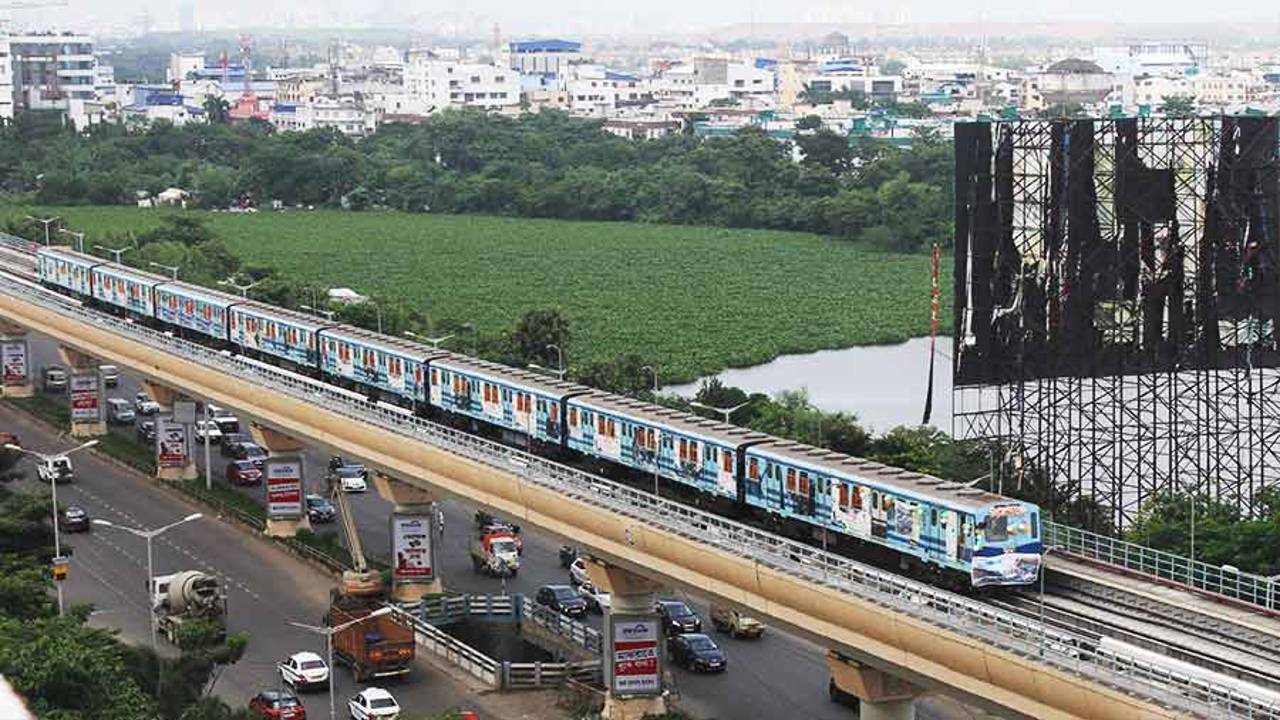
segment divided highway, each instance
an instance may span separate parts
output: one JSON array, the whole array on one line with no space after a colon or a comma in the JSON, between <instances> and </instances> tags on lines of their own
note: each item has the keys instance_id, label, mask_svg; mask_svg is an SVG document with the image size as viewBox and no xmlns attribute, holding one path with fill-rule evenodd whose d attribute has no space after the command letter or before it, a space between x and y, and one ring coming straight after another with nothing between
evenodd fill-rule
<instances>
[{"instance_id":1,"label":"divided highway","mask_svg":"<svg viewBox=\"0 0 1280 720\"><path fill-rule=\"evenodd\" d=\"M218 693L237 704L274 682L274 662L299 649L323 649L320 639L286 626L289 619L315 623L323 613L332 581L264 542L249 540L243 531L207 520L177 529L157 543L157 573L192 567L213 571L230 579L229 619L232 630L248 629L252 636L249 656L219 681ZM761 640L737 640L716 636L729 658L729 671L720 675L696 675L677 669L676 678L684 709L702 718L793 717L848 720L857 714L827 700L828 678L820 647L782 632L771 631ZM146 640L146 612L141 585L145 570L145 550L133 536L101 530L91 542L76 539L77 553L67 591L71 602L93 601L98 608L97 623L123 629L127 638ZM135 525L156 526L191 511L188 503L93 458L85 457L80 481L60 490L60 500L84 505L92 514ZM473 573L466 546L476 508L460 501L444 502L445 534L436 559L447 590L462 592L502 592L504 581ZM567 573L558 562L559 540L525 529L525 549L519 576L505 581L506 591L533 594L540 585L567 582ZM419 711L477 704L466 689L436 673L418 672L413 681L390 688L407 708ZM367 554L385 561L390 553L389 504L371 490L352 497L352 506ZM920 703L918 718L971 717L970 713L948 698L931 696ZM304 453L308 491L321 491L330 453L312 447ZM29 335L32 374L45 365L59 363L55 345L43 337ZM18 422L20 436L40 451L50 439L24 418ZM136 378L126 371L107 396L131 399L139 388ZM214 445L211 453L214 482L224 483L225 460ZM702 615L705 628L710 629L706 604L698 598L685 598ZM350 694L350 674L339 670L339 699ZM261 485L238 490L260 502L265 498ZM272 594L283 586L303 589L284 598ZM325 704L321 695L303 699L317 709ZM335 524L314 526L317 532L340 532ZM203 446L192 448L203 473ZM113 429L132 438L133 425ZM17 413L5 408L0 427ZM136 584L119 580L137 575ZM129 590L137 590L131 605Z\"/></svg>"}]
</instances>

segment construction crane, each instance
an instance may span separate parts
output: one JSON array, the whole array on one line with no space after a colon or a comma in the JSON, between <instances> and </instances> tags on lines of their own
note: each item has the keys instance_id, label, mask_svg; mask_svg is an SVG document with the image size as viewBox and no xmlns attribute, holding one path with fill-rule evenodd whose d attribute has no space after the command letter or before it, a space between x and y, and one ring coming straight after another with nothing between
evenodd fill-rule
<instances>
[{"instance_id":1,"label":"construction crane","mask_svg":"<svg viewBox=\"0 0 1280 720\"><path fill-rule=\"evenodd\" d=\"M328 492L336 508L338 518L352 561L352 570L344 571L339 585L332 594L333 603L347 609L380 601L383 595L383 586L381 573L375 570L370 570L365 556L355 520L346 492L342 490L340 477L331 468Z\"/></svg>"}]
</instances>

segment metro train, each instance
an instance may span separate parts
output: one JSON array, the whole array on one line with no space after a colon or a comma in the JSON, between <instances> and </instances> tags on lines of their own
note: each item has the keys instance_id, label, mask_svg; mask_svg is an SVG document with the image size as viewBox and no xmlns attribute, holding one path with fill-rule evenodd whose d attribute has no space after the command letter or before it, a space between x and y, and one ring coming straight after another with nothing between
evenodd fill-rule
<instances>
[{"instance_id":1,"label":"metro train","mask_svg":"<svg viewBox=\"0 0 1280 720\"><path fill-rule=\"evenodd\" d=\"M441 350L158 276L61 247L41 247L37 253L39 282L100 309L151 324L192 340L286 367L406 408L419 415L520 444L546 455L581 463L633 482L659 477L697 505L764 524L767 528L897 568L956 589L1028 585L1036 581L1041 565L1040 511L1036 505L949 481L781 439L687 413L455 353Z\"/></svg>"}]
</instances>

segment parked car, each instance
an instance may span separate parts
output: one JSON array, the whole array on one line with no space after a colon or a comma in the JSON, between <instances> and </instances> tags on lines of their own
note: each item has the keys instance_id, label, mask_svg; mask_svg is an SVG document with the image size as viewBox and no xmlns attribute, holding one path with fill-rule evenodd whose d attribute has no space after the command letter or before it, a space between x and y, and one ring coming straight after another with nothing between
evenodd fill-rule
<instances>
[{"instance_id":1,"label":"parked car","mask_svg":"<svg viewBox=\"0 0 1280 720\"><path fill-rule=\"evenodd\" d=\"M85 509L77 505L69 505L63 510L60 522L60 529L64 532L87 532L91 530L91 520L89 515Z\"/></svg>"},{"instance_id":2,"label":"parked car","mask_svg":"<svg viewBox=\"0 0 1280 720\"><path fill-rule=\"evenodd\" d=\"M583 617L587 609L587 603L581 595L568 585L545 585L538 590L534 599L537 603L557 611L564 615L571 617Z\"/></svg>"},{"instance_id":3,"label":"parked car","mask_svg":"<svg viewBox=\"0 0 1280 720\"><path fill-rule=\"evenodd\" d=\"M47 393L60 392L65 392L68 385L68 375L64 368L58 365L52 365L44 368L42 378L43 391Z\"/></svg>"},{"instance_id":4,"label":"parked car","mask_svg":"<svg viewBox=\"0 0 1280 720\"><path fill-rule=\"evenodd\" d=\"M284 683L296 691L320 687L327 687L330 681L330 671L323 659L316 652L297 652L278 664L277 668Z\"/></svg>"},{"instance_id":5,"label":"parked car","mask_svg":"<svg viewBox=\"0 0 1280 720\"><path fill-rule=\"evenodd\" d=\"M107 412L107 421L112 424L129 424L135 421L136 415L134 408L126 399L120 398L110 398L106 400Z\"/></svg>"},{"instance_id":6,"label":"parked car","mask_svg":"<svg viewBox=\"0 0 1280 720\"><path fill-rule=\"evenodd\" d=\"M336 509L333 503L325 497L314 494L308 494L306 498L307 513L312 523L327 523L334 522L336 518Z\"/></svg>"},{"instance_id":7,"label":"parked car","mask_svg":"<svg viewBox=\"0 0 1280 720\"><path fill-rule=\"evenodd\" d=\"M145 393L141 391L135 394L134 403L134 409L138 415L148 416L158 414L161 408L159 403Z\"/></svg>"},{"instance_id":8,"label":"parked car","mask_svg":"<svg viewBox=\"0 0 1280 720\"><path fill-rule=\"evenodd\" d=\"M727 659L721 649L709 636L699 633L689 633L671 637L668 641L669 657L674 664L696 672L723 672L727 666Z\"/></svg>"},{"instance_id":9,"label":"parked car","mask_svg":"<svg viewBox=\"0 0 1280 720\"><path fill-rule=\"evenodd\" d=\"M104 364L99 366L99 370L104 386L108 388L113 388L117 386L119 382L119 370L117 366L112 364Z\"/></svg>"},{"instance_id":10,"label":"parked car","mask_svg":"<svg viewBox=\"0 0 1280 720\"><path fill-rule=\"evenodd\" d=\"M143 444L149 446L154 447L156 443L156 429L155 422L150 420L145 420L138 423L136 432L138 441Z\"/></svg>"},{"instance_id":11,"label":"parked car","mask_svg":"<svg viewBox=\"0 0 1280 720\"><path fill-rule=\"evenodd\" d=\"M220 449L220 454L231 458L239 445L246 443L253 443L253 439L250 435L243 433L224 433Z\"/></svg>"},{"instance_id":12,"label":"parked car","mask_svg":"<svg viewBox=\"0 0 1280 720\"><path fill-rule=\"evenodd\" d=\"M600 590L594 586L592 582L586 582L578 586L577 590L586 603L588 610L597 614L602 614L611 607L611 594Z\"/></svg>"},{"instance_id":13,"label":"parked car","mask_svg":"<svg viewBox=\"0 0 1280 720\"><path fill-rule=\"evenodd\" d=\"M237 460L227 464L225 472L226 480L230 483L241 486L261 484L263 473L251 460Z\"/></svg>"},{"instance_id":14,"label":"parked car","mask_svg":"<svg viewBox=\"0 0 1280 720\"><path fill-rule=\"evenodd\" d=\"M222 431L214 421L206 420L197 420L194 424L194 435L202 444L207 434L210 444L216 444L221 443L223 436Z\"/></svg>"},{"instance_id":15,"label":"parked car","mask_svg":"<svg viewBox=\"0 0 1280 720\"><path fill-rule=\"evenodd\" d=\"M711 622L716 631L729 633L733 637L759 638L764 634L765 627L761 622L729 606L712 603L711 608Z\"/></svg>"},{"instance_id":16,"label":"parked car","mask_svg":"<svg viewBox=\"0 0 1280 720\"><path fill-rule=\"evenodd\" d=\"M232 451L232 458L239 460L247 460L252 462L257 468L262 469L268 456L268 452L256 444L252 443L241 443Z\"/></svg>"},{"instance_id":17,"label":"parked car","mask_svg":"<svg viewBox=\"0 0 1280 720\"><path fill-rule=\"evenodd\" d=\"M666 635L670 637L686 633L699 633L702 629L701 619L684 602L676 600L659 600L655 608L661 617Z\"/></svg>"},{"instance_id":18,"label":"parked car","mask_svg":"<svg viewBox=\"0 0 1280 720\"><path fill-rule=\"evenodd\" d=\"M582 557L578 557L571 562L569 566L569 572L570 578L573 584L578 585L587 584L591 582L586 566L585 561Z\"/></svg>"},{"instance_id":19,"label":"parked car","mask_svg":"<svg viewBox=\"0 0 1280 720\"><path fill-rule=\"evenodd\" d=\"M367 472L363 466L346 465L338 468L330 473L330 484L336 482L343 492L367 492Z\"/></svg>"},{"instance_id":20,"label":"parked car","mask_svg":"<svg viewBox=\"0 0 1280 720\"><path fill-rule=\"evenodd\" d=\"M284 689L264 689L251 699L249 703L249 709L256 717L274 720L306 720L305 708L297 697L292 691Z\"/></svg>"},{"instance_id":21,"label":"parked car","mask_svg":"<svg viewBox=\"0 0 1280 720\"><path fill-rule=\"evenodd\" d=\"M368 687L348 700L348 709L352 720L398 720L401 711L400 707L392 695L384 689L373 687Z\"/></svg>"}]
</instances>

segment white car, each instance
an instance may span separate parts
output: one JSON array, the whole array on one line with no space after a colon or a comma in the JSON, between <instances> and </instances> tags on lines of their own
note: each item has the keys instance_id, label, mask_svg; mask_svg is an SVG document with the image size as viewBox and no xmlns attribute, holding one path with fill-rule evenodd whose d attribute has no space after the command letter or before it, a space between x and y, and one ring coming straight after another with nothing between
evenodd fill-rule
<instances>
[{"instance_id":1,"label":"white car","mask_svg":"<svg viewBox=\"0 0 1280 720\"><path fill-rule=\"evenodd\" d=\"M350 717L354 720L397 720L400 715L401 708L391 694L386 690L370 686L348 700L348 706Z\"/></svg>"},{"instance_id":2,"label":"white car","mask_svg":"<svg viewBox=\"0 0 1280 720\"><path fill-rule=\"evenodd\" d=\"M577 590L586 602L588 609L592 612L599 614L603 614L611 608L611 594L600 590L591 583L587 582L578 586Z\"/></svg>"},{"instance_id":3,"label":"white car","mask_svg":"<svg viewBox=\"0 0 1280 720\"><path fill-rule=\"evenodd\" d=\"M329 669L324 661L318 654L311 652L298 652L276 665L284 683L298 691L309 688L327 686L330 678Z\"/></svg>"},{"instance_id":4,"label":"white car","mask_svg":"<svg viewBox=\"0 0 1280 720\"><path fill-rule=\"evenodd\" d=\"M214 420L196 420L194 427L194 433L196 438L203 442L207 434L210 443L216 444L221 442L223 435L221 430Z\"/></svg>"},{"instance_id":5,"label":"white car","mask_svg":"<svg viewBox=\"0 0 1280 720\"><path fill-rule=\"evenodd\" d=\"M134 404L134 409L138 415L154 415L160 412L161 408L159 403L153 399L144 392L139 392L135 395Z\"/></svg>"},{"instance_id":6,"label":"white car","mask_svg":"<svg viewBox=\"0 0 1280 720\"><path fill-rule=\"evenodd\" d=\"M586 567L585 561L581 556L572 561L569 567L569 573L571 581L574 585L579 586L586 584L590 584L591 580Z\"/></svg>"},{"instance_id":7,"label":"white car","mask_svg":"<svg viewBox=\"0 0 1280 720\"><path fill-rule=\"evenodd\" d=\"M348 465L336 469L334 472L339 482L340 489L345 492L367 492L366 470L361 466L352 466Z\"/></svg>"}]
</instances>

